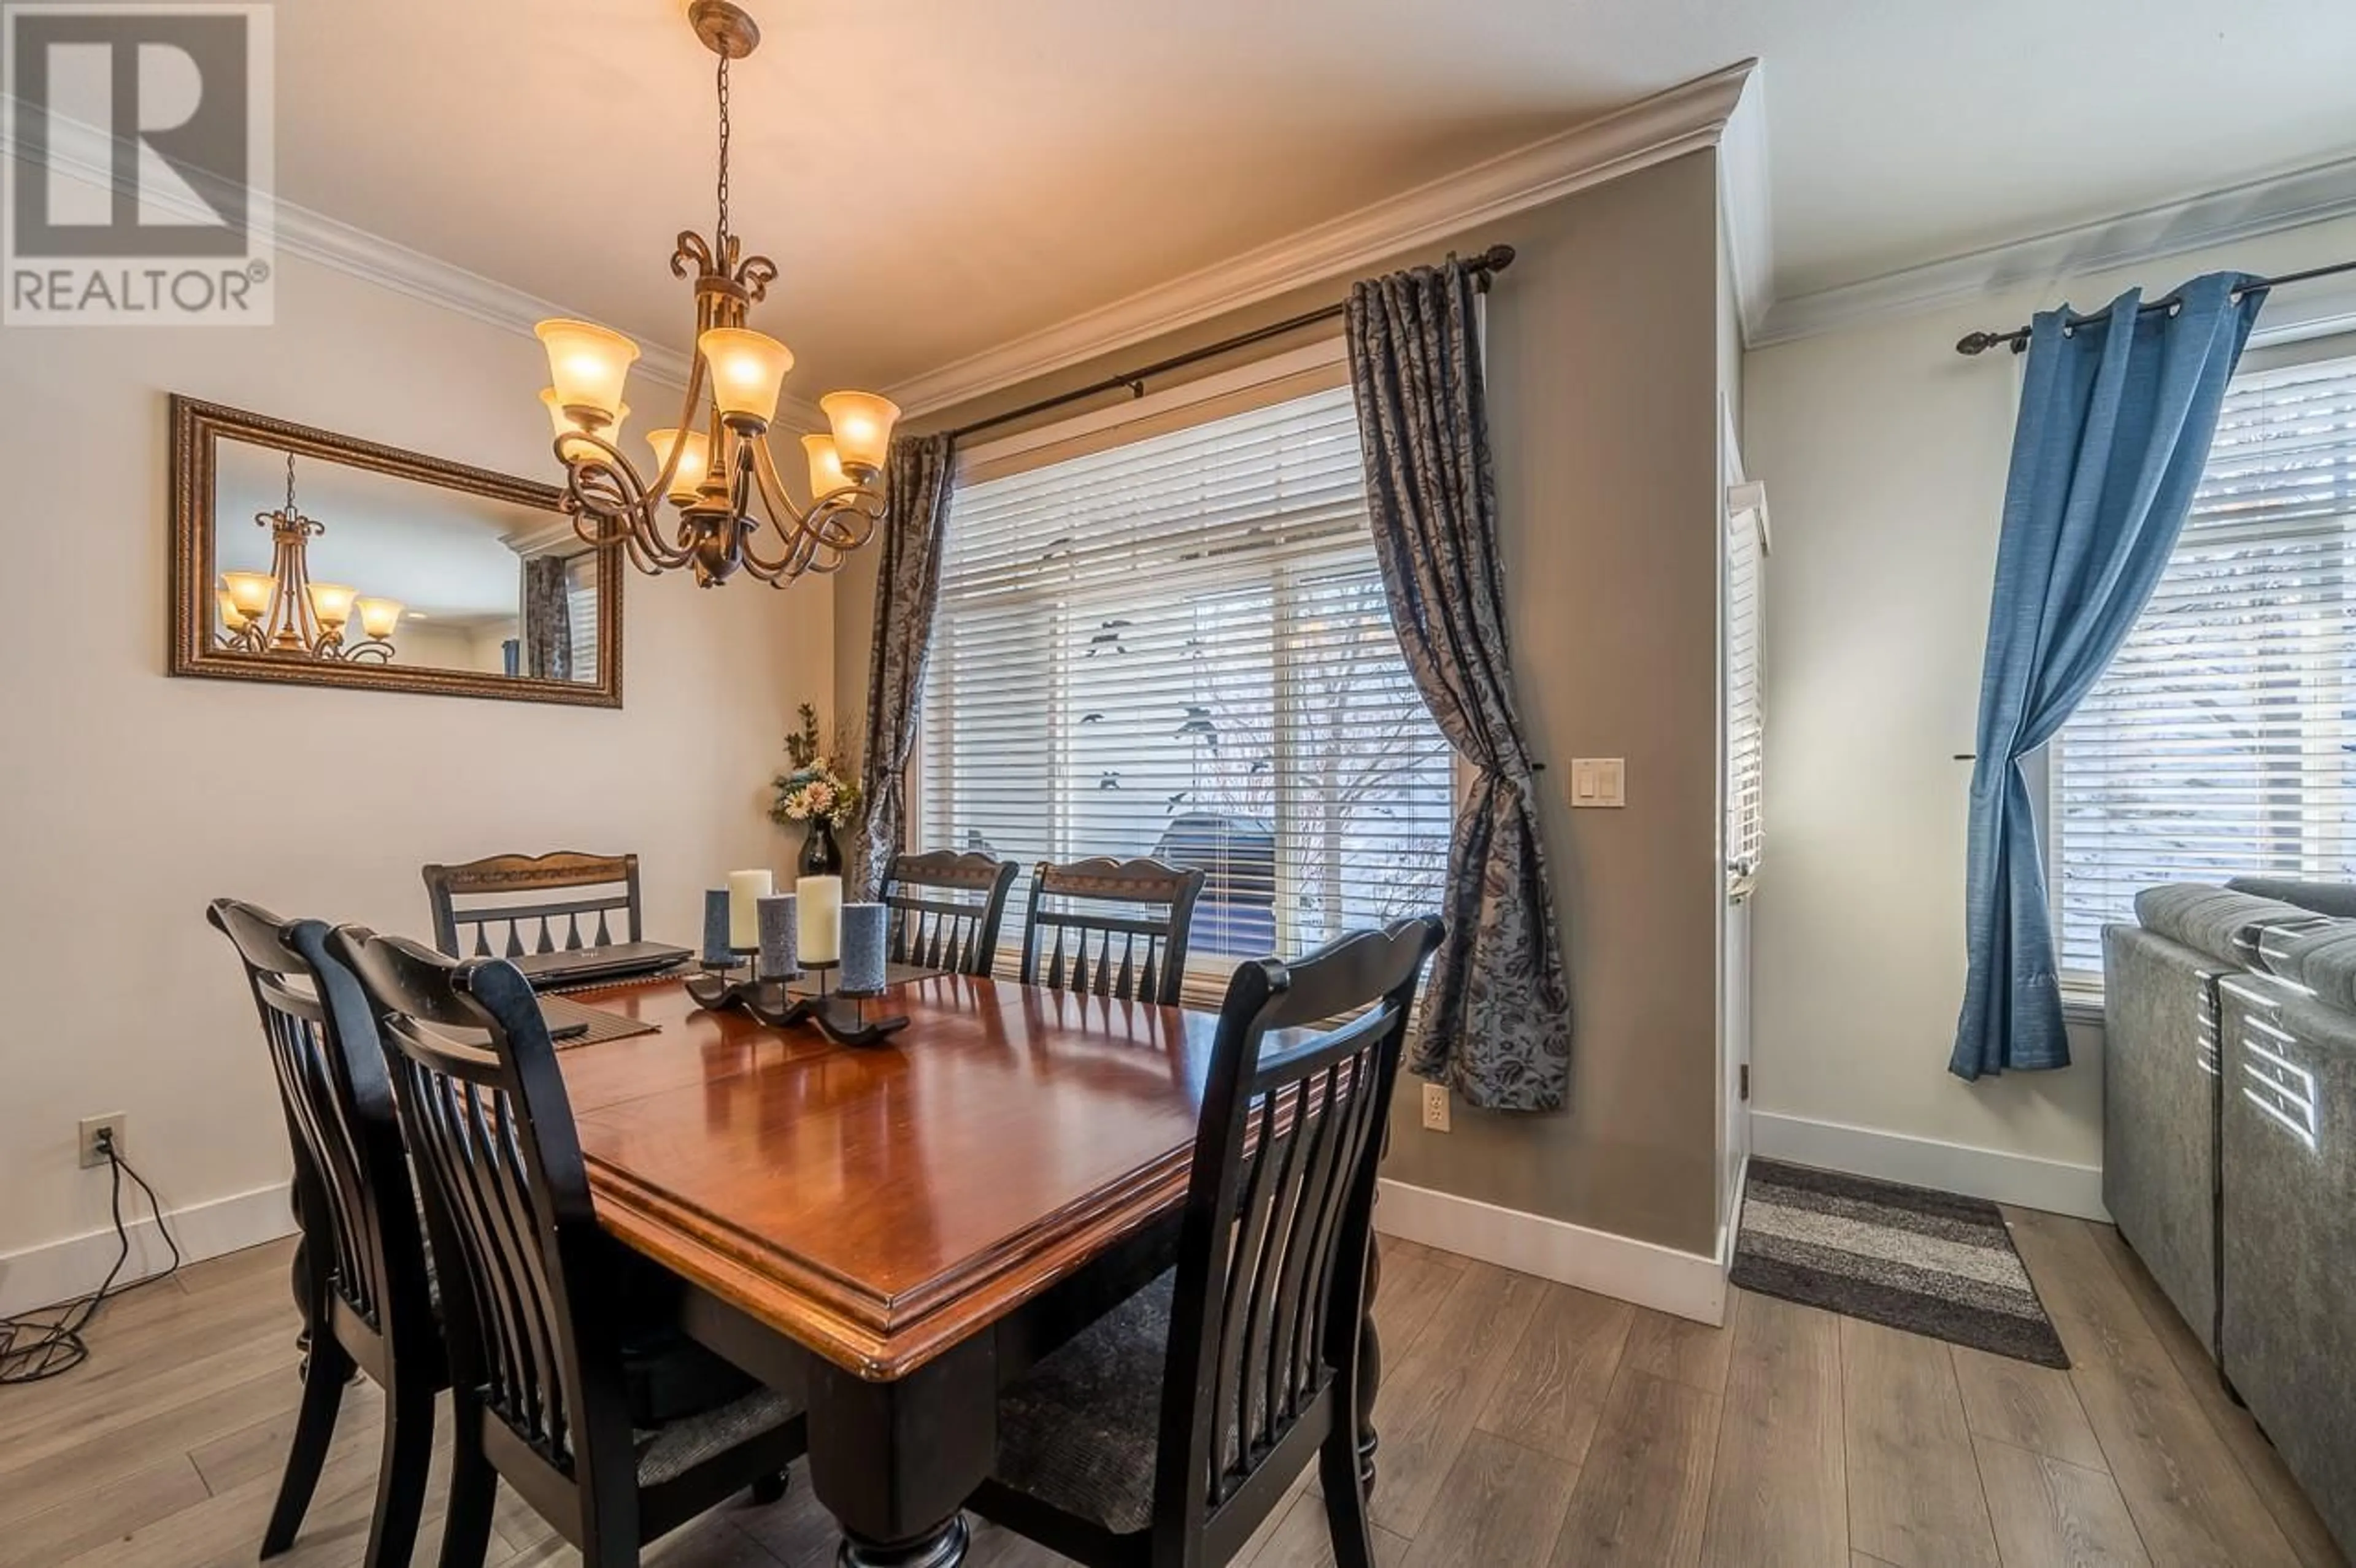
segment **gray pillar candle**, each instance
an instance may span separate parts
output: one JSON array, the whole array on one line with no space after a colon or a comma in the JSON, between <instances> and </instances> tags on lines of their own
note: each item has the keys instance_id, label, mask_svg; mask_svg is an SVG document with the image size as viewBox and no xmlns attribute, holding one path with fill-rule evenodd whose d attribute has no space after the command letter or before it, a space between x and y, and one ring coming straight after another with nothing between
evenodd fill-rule
<instances>
[{"instance_id":1,"label":"gray pillar candle","mask_svg":"<svg viewBox=\"0 0 2356 1568\"><path fill-rule=\"evenodd\" d=\"M797 950L798 901L793 893L762 897L757 903L760 965L764 977L783 978L798 972Z\"/></svg>"},{"instance_id":2,"label":"gray pillar candle","mask_svg":"<svg viewBox=\"0 0 2356 1568\"><path fill-rule=\"evenodd\" d=\"M730 942L730 894L725 888L706 890L702 947L702 961L708 967L729 967L734 963Z\"/></svg>"},{"instance_id":3,"label":"gray pillar candle","mask_svg":"<svg viewBox=\"0 0 2356 1568\"><path fill-rule=\"evenodd\" d=\"M841 909L841 989L855 992L878 992L884 988L885 978L885 906L876 902L845 902Z\"/></svg>"}]
</instances>

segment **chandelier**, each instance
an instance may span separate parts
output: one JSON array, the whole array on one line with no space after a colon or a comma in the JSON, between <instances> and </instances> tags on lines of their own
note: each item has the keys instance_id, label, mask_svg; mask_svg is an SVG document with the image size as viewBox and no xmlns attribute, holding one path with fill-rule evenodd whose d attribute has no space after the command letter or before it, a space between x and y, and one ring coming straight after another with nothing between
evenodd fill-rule
<instances>
[{"instance_id":1,"label":"chandelier","mask_svg":"<svg viewBox=\"0 0 2356 1568\"><path fill-rule=\"evenodd\" d=\"M541 392L568 480L563 505L582 539L600 547L619 543L637 568L650 575L691 565L701 586L717 586L740 570L778 587L809 571L830 572L872 538L885 507L883 475L897 407L879 395L839 390L819 399L832 432L802 436L810 500L798 507L782 483L766 438L793 357L784 343L744 325L749 306L763 300L778 270L766 256L744 256L729 225L729 65L753 52L760 35L752 16L730 0L694 0L688 17L699 38L719 57L717 221L710 240L691 230L680 233L669 265L675 277L693 277L699 336L678 424L647 433L654 471L647 477L619 448L626 376L639 348L628 337L589 322L552 318L535 328L548 353L552 385Z\"/></svg>"},{"instance_id":2,"label":"chandelier","mask_svg":"<svg viewBox=\"0 0 2356 1568\"><path fill-rule=\"evenodd\" d=\"M396 652L390 639L406 607L397 600L362 596L350 585L309 581L307 542L326 530L323 524L303 514L297 507L294 453L287 453L286 498L283 509L256 513L255 523L271 530L273 549L270 571L222 571L216 599L223 628L217 640L223 650L254 655L362 663L390 663ZM348 645L344 639L348 625L357 613L364 639Z\"/></svg>"}]
</instances>

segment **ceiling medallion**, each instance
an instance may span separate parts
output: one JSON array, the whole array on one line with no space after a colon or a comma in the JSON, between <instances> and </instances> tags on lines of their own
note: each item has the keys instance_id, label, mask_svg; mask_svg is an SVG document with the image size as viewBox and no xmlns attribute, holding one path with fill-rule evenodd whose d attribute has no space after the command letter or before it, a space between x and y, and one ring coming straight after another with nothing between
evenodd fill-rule
<instances>
[{"instance_id":1,"label":"ceiling medallion","mask_svg":"<svg viewBox=\"0 0 2356 1568\"><path fill-rule=\"evenodd\" d=\"M801 437L811 500L799 507L785 489L766 438L793 357L784 343L744 325L749 305L762 302L778 270L766 256L745 256L729 225L729 66L754 52L760 33L751 16L729 0L694 0L688 17L699 38L717 56L718 154L717 222L710 240L692 230L680 233L670 264L674 276L694 280L698 347L678 425L648 432L656 471L649 480L620 451L624 386L638 346L623 335L587 322L552 318L535 328L548 351L552 386L542 391L568 480L563 506L581 539L601 547L620 544L641 571L654 574L691 565L701 586L717 586L740 570L778 587L809 571L829 572L871 539L884 510L884 468L897 407L878 394L838 390L819 399L832 432Z\"/></svg>"}]
</instances>

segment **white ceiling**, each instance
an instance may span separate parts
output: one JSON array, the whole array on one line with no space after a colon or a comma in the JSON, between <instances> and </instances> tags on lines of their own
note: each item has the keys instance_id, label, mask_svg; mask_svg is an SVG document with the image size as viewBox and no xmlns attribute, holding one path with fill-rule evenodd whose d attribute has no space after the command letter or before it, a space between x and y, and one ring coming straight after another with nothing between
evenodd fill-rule
<instances>
[{"instance_id":1,"label":"white ceiling","mask_svg":"<svg viewBox=\"0 0 2356 1568\"><path fill-rule=\"evenodd\" d=\"M1749 56L1763 60L1777 294L1786 297L2356 151L2356 6L2334 0L750 0L766 37L735 70L734 210L739 232L778 261L783 276L756 318L801 356L790 391L890 385L1289 234ZM711 59L687 29L679 0L309 0L278 8L278 185L284 197L659 343L686 347L691 296L665 264L675 232L712 223Z\"/></svg>"}]
</instances>

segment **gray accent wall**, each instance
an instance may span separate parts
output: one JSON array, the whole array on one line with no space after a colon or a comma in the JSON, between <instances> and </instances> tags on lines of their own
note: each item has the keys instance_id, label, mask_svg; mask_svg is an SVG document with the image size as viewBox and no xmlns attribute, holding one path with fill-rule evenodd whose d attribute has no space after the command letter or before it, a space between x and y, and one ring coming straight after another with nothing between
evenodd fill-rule
<instances>
[{"instance_id":1,"label":"gray accent wall","mask_svg":"<svg viewBox=\"0 0 2356 1568\"><path fill-rule=\"evenodd\" d=\"M1541 816L1565 926L1574 1011L1573 1105L1559 1115L1492 1115L1456 1105L1450 1134L1422 1130L1414 1083L1402 1086L1386 1174L1394 1179L1697 1253L1716 1244L1719 1112L1718 594L1719 303L1716 154L1704 150L1400 256L1398 266L1507 241L1519 254L1490 296L1491 401L1518 689L1535 754L1546 763ZM1319 284L916 421L921 430L948 426L1341 298L1346 279ZM863 712L875 564L872 550L853 557L837 580L837 711ZM1572 812L1567 798L1573 755L1625 757L1628 806ZM1290 347L1280 342L1245 351L1240 362Z\"/></svg>"}]
</instances>

